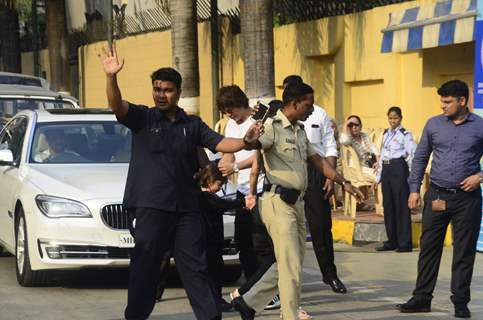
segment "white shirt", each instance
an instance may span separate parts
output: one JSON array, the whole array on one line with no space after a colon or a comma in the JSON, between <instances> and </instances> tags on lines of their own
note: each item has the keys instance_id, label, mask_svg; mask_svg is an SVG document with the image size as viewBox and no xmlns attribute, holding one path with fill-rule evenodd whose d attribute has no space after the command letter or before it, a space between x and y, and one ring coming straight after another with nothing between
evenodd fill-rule
<instances>
[{"instance_id":1,"label":"white shirt","mask_svg":"<svg viewBox=\"0 0 483 320\"><path fill-rule=\"evenodd\" d=\"M251 125L256 122L250 117L241 124L237 124L234 120L230 119L228 121L225 130L225 136L231 138L243 138ZM245 195L246 195L250 192L249 180L251 168L247 168L239 170L238 174L237 185L237 190ZM234 153L235 158L235 162L239 162L244 160L256 154L257 150L241 150ZM261 193L263 190L264 173L260 173L258 177L257 189L257 193Z\"/></svg>"},{"instance_id":2,"label":"white shirt","mask_svg":"<svg viewBox=\"0 0 483 320\"><path fill-rule=\"evenodd\" d=\"M329 118L325 110L321 107L317 105L314 105L314 111L306 120L302 122L304 126L305 131L309 140L319 155L323 157L331 157L329 156L337 157L338 155L337 146L334 135L334 132L331 126Z\"/></svg>"}]
</instances>

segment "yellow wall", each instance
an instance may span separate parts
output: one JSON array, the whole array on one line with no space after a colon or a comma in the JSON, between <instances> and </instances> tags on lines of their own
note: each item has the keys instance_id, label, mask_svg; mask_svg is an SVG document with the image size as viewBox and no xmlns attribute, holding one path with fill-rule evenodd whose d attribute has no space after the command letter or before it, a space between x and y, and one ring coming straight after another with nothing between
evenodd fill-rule
<instances>
[{"instance_id":1,"label":"yellow wall","mask_svg":"<svg viewBox=\"0 0 483 320\"><path fill-rule=\"evenodd\" d=\"M137 104L152 105L151 84L150 76L152 72L161 67L171 66L171 31L165 31L138 35L116 41L118 54L125 60L123 69L118 76L118 82L124 99ZM82 105L89 108L94 107L107 107L107 100L105 92L105 77L97 55L107 43L104 41L79 48L80 100ZM198 43L200 79L200 115L209 125L213 125L212 114L211 69L211 56L210 27L208 23L200 23L198 27L199 39Z\"/></svg>"},{"instance_id":2,"label":"yellow wall","mask_svg":"<svg viewBox=\"0 0 483 320\"><path fill-rule=\"evenodd\" d=\"M274 28L274 46L276 95L280 98L283 78L290 74L299 74L314 87L316 103L323 106L340 124L348 114L358 114L362 119L366 128L387 126L386 111L392 104L402 107L405 127L419 135L428 117L440 113L437 89L444 81L454 78L460 78L472 85L473 77L474 43L468 43L404 53L380 53L382 38L381 30L387 26L389 13L403 10L411 7L435 3L431 0L420 0L388 6L380 7L360 13L283 26ZM149 75L156 67L171 65L170 31L128 37L118 42L119 51L126 59L126 65L120 76L120 83L125 99L144 104L151 104ZM81 74L84 74L82 100L87 107L105 106L104 80L95 52L101 44L94 44L81 48ZM221 85L237 84L244 89L242 50L240 35L232 36L228 24L224 22L221 43ZM211 56L209 23L199 23L199 46L201 113L203 119L212 125Z\"/></svg>"}]
</instances>

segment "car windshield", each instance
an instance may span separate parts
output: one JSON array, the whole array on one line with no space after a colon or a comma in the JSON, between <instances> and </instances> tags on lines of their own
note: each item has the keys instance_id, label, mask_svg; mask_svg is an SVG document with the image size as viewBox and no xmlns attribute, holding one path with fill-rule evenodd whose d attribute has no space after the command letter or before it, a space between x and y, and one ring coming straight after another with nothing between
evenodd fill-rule
<instances>
[{"instance_id":1,"label":"car windshield","mask_svg":"<svg viewBox=\"0 0 483 320\"><path fill-rule=\"evenodd\" d=\"M131 133L129 129L115 121L93 121L91 122L83 121L81 122L53 122L40 124L36 127L33 140L31 152L30 162L47 164L70 163L124 163L129 162L131 151Z\"/></svg>"},{"instance_id":2,"label":"car windshield","mask_svg":"<svg viewBox=\"0 0 483 320\"><path fill-rule=\"evenodd\" d=\"M32 99L22 98L0 98L0 119L8 119L13 117L14 115L23 110L33 110L54 109L58 109L65 108L72 109L76 107L69 101L65 100Z\"/></svg>"}]
</instances>

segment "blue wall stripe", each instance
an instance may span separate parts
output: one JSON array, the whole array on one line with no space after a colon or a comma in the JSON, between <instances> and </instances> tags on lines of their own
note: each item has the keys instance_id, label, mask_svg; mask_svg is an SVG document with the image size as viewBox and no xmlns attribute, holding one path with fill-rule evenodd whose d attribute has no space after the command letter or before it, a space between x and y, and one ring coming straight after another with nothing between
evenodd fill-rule
<instances>
[{"instance_id":1,"label":"blue wall stripe","mask_svg":"<svg viewBox=\"0 0 483 320\"><path fill-rule=\"evenodd\" d=\"M392 52L393 40L393 35L394 31L386 31L388 32L384 32L383 37L381 52L383 53Z\"/></svg>"},{"instance_id":2,"label":"blue wall stripe","mask_svg":"<svg viewBox=\"0 0 483 320\"><path fill-rule=\"evenodd\" d=\"M478 0L471 0L470 4L467 10L467 11L471 11L476 9L477 1Z\"/></svg>"},{"instance_id":3,"label":"blue wall stripe","mask_svg":"<svg viewBox=\"0 0 483 320\"><path fill-rule=\"evenodd\" d=\"M410 22L416 21L417 19L418 14L419 10L419 7L414 7L416 8L411 8L406 10L402 19L400 22L400 24Z\"/></svg>"},{"instance_id":4,"label":"blue wall stripe","mask_svg":"<svg viewBox=\"0 0 483 320\"><path fill-rule=\"evenodd\" d=\"M408 38L408 44L407 49L410 50L420 49L422 48L422 44L423 26L409 29Z\"/></svg>"},{"instance_id":5,"label":"blue wall stripe","mask_svg":"<svg viewBox=\"0 0 483 320\"><path fill-rule=\"evenodd\" d=\"M439 46L447 45L449 44L453 44L454 42L455 25L456 21L452 20L454 21L449 21L441 23L440 25L439 40L438 42Z\"/></svg>"},{"instance_id":6,"label":"blue wall stripe","mask_svg":"<svg viewBox=\"0 0 483 320\"><path fill-rule=\"evenodd\" d=\"M452 0L446 0L448 1L440 2L436 3L434 11L434 17L446 16L447 15L450 13L452 5Z\"/></svg>"}]
</instances>

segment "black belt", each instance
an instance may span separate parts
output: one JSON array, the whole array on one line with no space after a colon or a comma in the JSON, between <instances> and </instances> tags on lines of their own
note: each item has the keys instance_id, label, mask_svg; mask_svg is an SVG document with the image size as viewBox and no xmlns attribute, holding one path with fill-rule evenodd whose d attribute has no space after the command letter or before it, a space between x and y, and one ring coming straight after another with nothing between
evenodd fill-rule
<instances>
[{"instance_id":1,"label":"black belt","mask_svg":"<svg viewBox=\"0 0 483 320\"><path fill-rule=\"evenodd\" d=\"M281 194L282 193L284 189L289 190L293 190L299 192L300 195L300 191L293 189L288 188L278 185L268 184L264 184L263 187L263 191L272 192L277 194ZM271 189L274 187L275 187L273 190Z\"/></svg>"},{"instance_id":2,"label":"black belt","mask_svg":"<svg viewBox=\"0 0 483 320\"><path fill-rule=\"evenodd\" d=\"M271 191L275 193L278 194L280 194L282 191L284 187L283 187L279 185L275 185L275 187L276 188L272 191L272 188L274 185L270 184L264 184L263 186L263 190L269 192Z\"/></svg>"},{"instance_id":3,"label":"black belt","mask_svg":"<svg viewBox=\"0 0 483 320\"><path fill-rule=\"evenodd\" d=\"M465 191L460 188L445 188L438 186L435 184L431 182L430 185L431 187L440 192L449 193L455 194L460 192L464 192Z\"/></svg>"},{"instance_id":4,"label":"black belt","mask_svg":"<svg viewBox=\"0 0 483 320\"><path fill-rule=\"evenodd\" d=\"M382 163L387 165L392 163L397 162L402 160L405 161L405 159L401 157L402 158L397 158L386 160L382 160Z\"/></svg>"}]
</instances>

